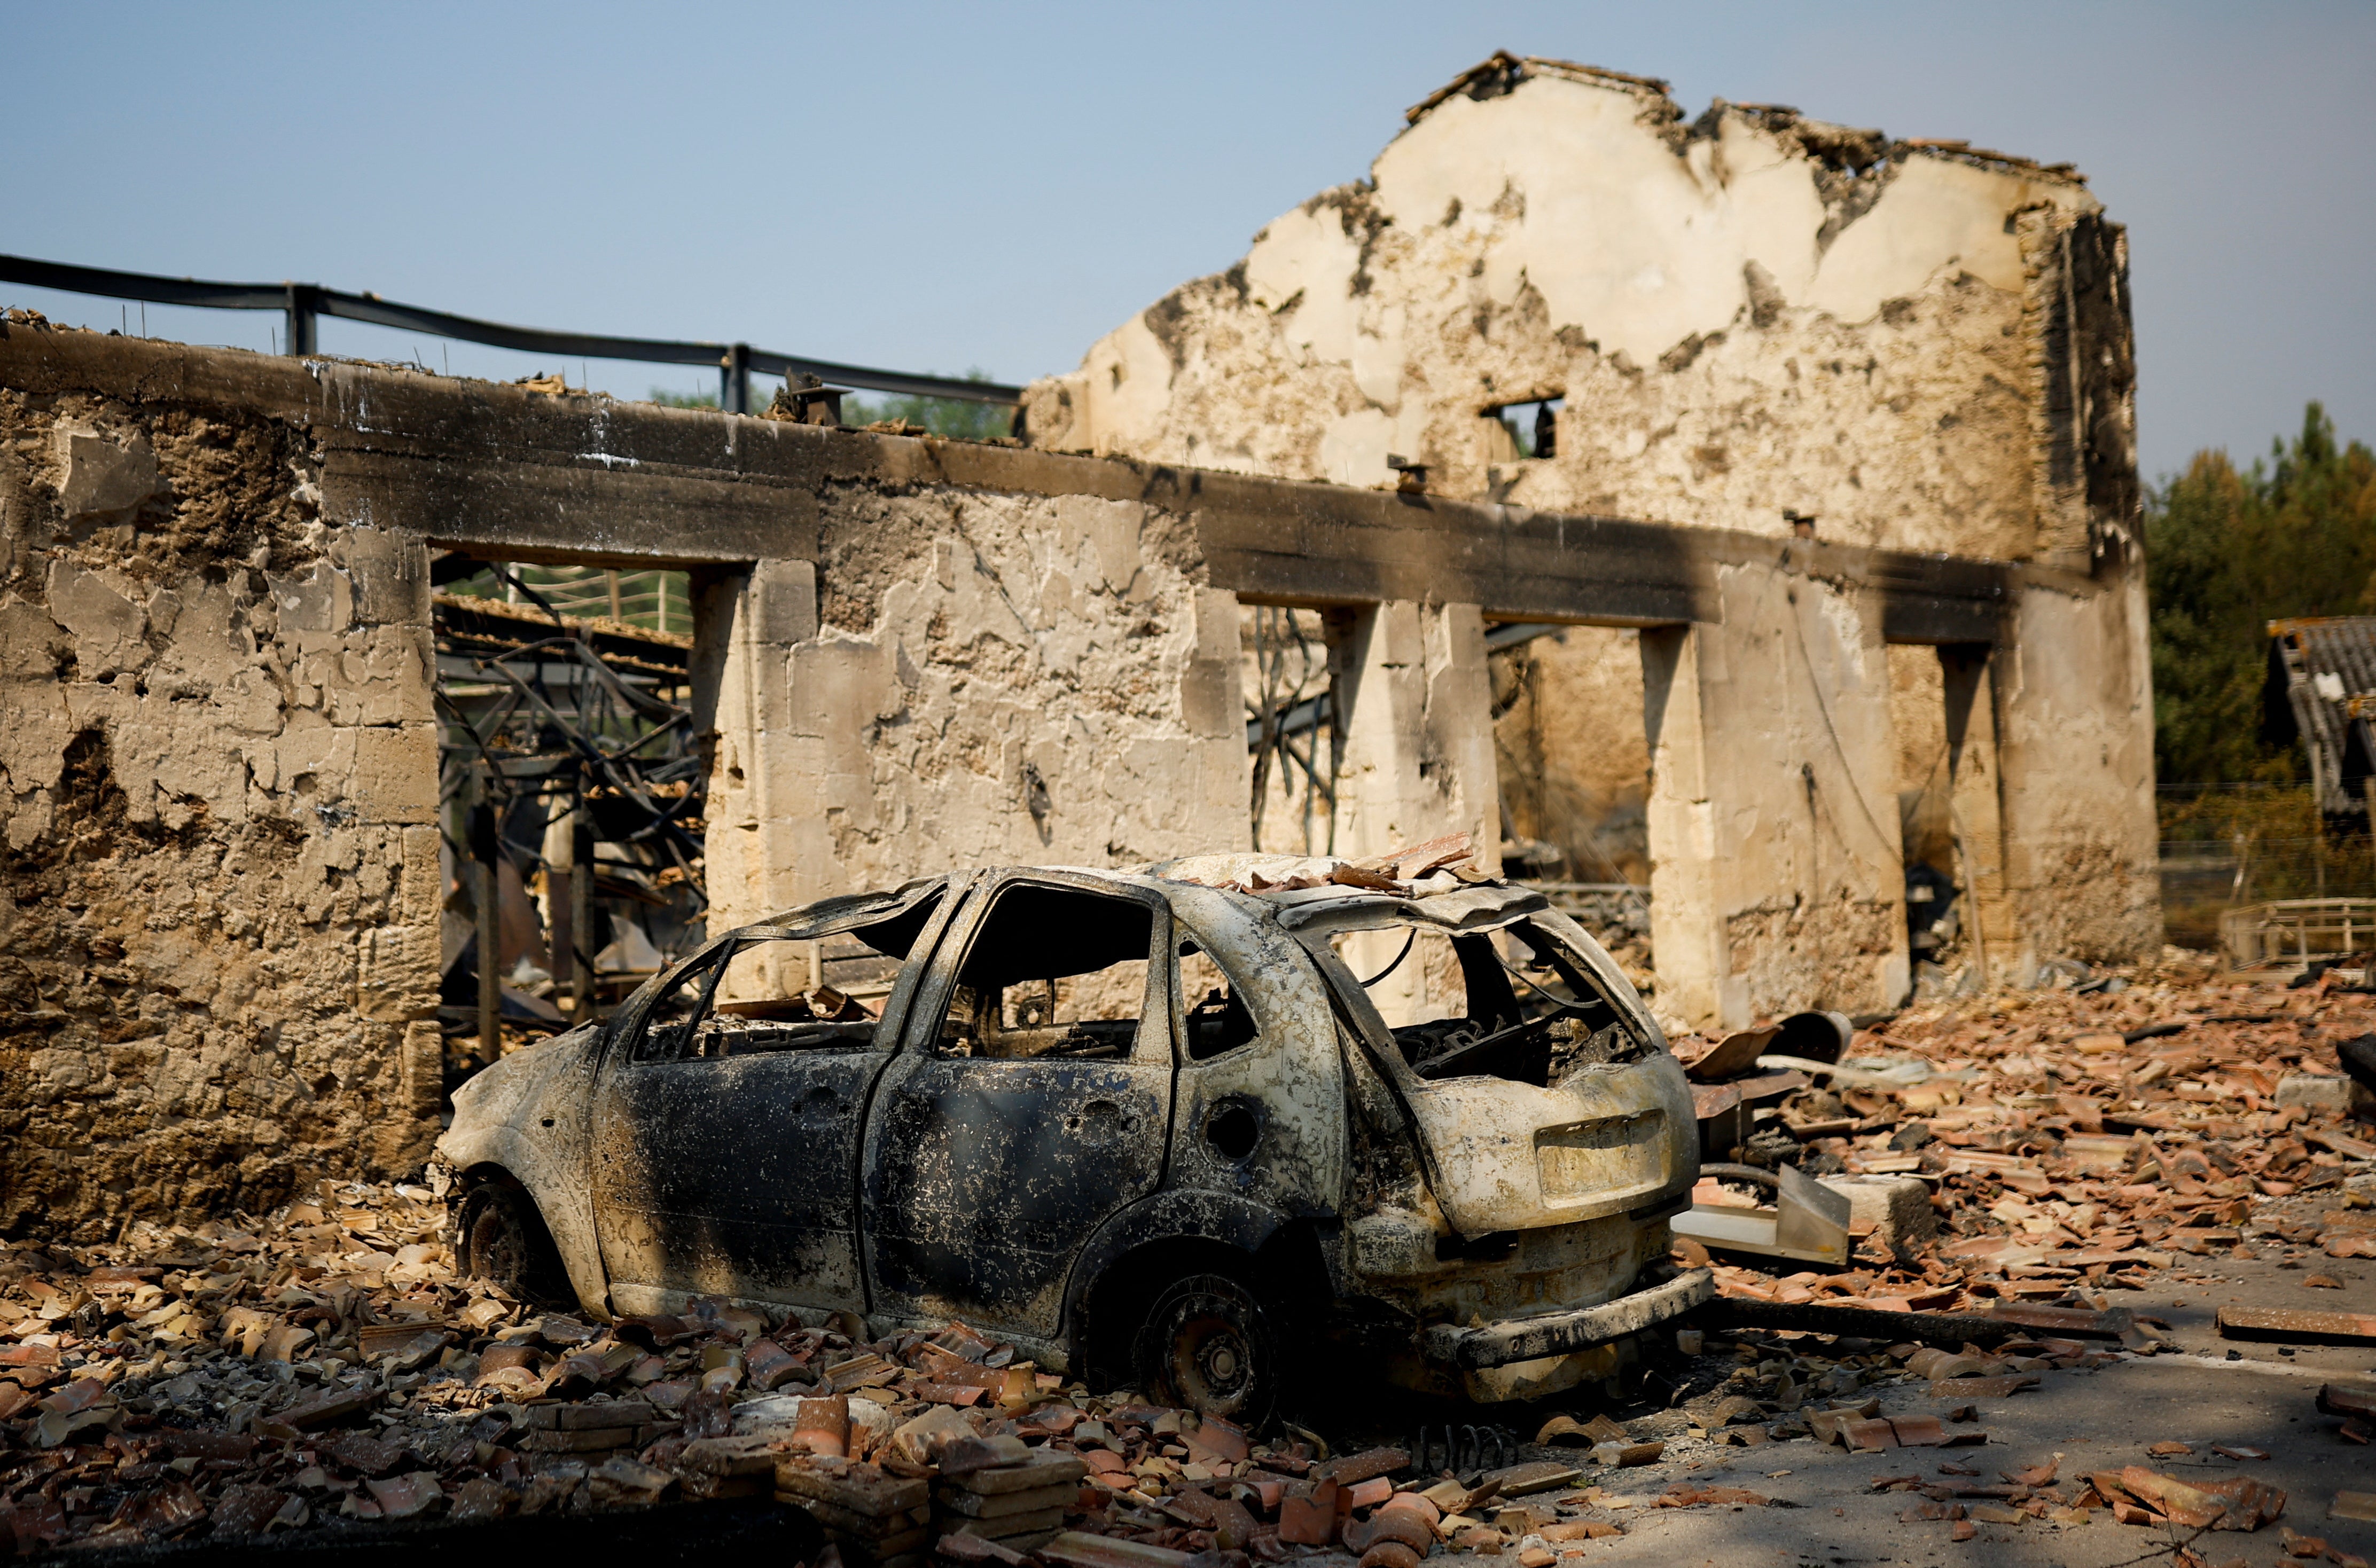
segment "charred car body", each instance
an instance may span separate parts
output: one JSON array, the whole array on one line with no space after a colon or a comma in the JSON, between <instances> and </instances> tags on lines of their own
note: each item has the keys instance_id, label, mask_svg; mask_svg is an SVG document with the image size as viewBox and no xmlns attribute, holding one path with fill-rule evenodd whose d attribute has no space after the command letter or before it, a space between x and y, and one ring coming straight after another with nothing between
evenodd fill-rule
<instances>
[{"instance_id":1,"label":"charred car body","mask_svg":"<svg viewBox=\"0 0 2376 1568\"><path fill-rule=\"evenodd\" d=\"M611 1017L510 1055L457 1091L440 1175L454 1182L464 1265L532 1294L568 1295L597 1313L661 1313L710 1295L806 1314L855 1311L881 1328L961 1320L1088 1380L1130 1381L1209 1412L1260 1417L1287 1380L1293 1347L1324 1336L1362 1346L1395 1382L1485 1400L1536 1396L1622 1372L1634 1334L1707 1299L1706 1271L1673 1272L1666 1218L1684 1206L1697 1172L1697 1133L1685 1076L1636 995L1594 940L1525 887L1440 871L1403 884L1314 860L1299 877L1246 877L1243 856L1208 856L1125 873L1022 867L923 879L888 894L837 898L723 935L649 982ZM1393 1028L1347 961L1375 951L1417 967L1434 1016Z\"/></svg>"}]
</instances>

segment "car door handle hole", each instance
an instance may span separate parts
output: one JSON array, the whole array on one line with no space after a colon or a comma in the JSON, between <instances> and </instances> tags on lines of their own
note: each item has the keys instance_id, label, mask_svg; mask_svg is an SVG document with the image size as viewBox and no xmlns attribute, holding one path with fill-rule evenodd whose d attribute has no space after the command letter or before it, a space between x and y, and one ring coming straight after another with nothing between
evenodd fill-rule
<instances>
[{"instance_id":1,"label":"car door handle hole","mask_svg":"<svg viewBox=\"0 0 2376 1568\"><path fill-rule=\"evenodd\" d=\"M1079 1111L1067 1115L1064 1123L1066 1131L1095 1142L1109 1141L1131 1131L1135 1120L1127 1115L1120 1106L1111 1100L1097 1099L1087 1102Z\"/></svg>"}]
</instances>

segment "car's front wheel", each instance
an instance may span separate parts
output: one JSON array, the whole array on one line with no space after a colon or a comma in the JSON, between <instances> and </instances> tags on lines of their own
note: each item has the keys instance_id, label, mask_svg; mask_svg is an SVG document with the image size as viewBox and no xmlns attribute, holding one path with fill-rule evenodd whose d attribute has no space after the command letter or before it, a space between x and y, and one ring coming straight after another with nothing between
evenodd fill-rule
<instances>
[{"instance_id":1,"label":"car's front wheel","mask_svg":"<svg viewBox=\"0 0 2376 1568\"><path fill-rule=\"evenodd\" d=\"M472 1188L463 1200L457 1218L457 1260L467 1275L486 1279L517 1301L534 1305L568 1307L572 1301L566 1272L549 1230L525 1190L507 1181L485 1181Z\"/></svg>"},{"instance_id":2,"label":"car's front wheel","mask_svg":"<svg viewBox=\"0 0 2376 1568\"><path fill-rule=\"evenodd\" d=\"M1267 1420L1277 1406L1285 1377L1280 1317L1241 1280L1224 1274L1198 1274L1178 1280L1158 1294L1134 1347L1134 1368L1143 1387L1159 1401L1218 1417L1251 1430Z\"/></svg>"}]
</instances>

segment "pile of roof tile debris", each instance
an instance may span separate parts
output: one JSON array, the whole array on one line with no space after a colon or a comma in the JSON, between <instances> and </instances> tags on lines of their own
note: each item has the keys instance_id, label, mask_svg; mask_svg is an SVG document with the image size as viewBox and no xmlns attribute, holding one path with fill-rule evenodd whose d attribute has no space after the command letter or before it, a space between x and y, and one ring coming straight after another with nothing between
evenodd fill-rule
<instances>
[{"instance_id":1,"label":"pile of roof tile debris","mask_svg":"<svg viewBox=\"0 0 2376 1568\"><path fill-rule=\"evenodd\" d=\"M19 1245L0 1253L0 1519L16 1550L297 1529L442 1515L461 1520L770 1494L812 1514L847 1563L1046 1563L1075 1568L1222 1568L1332 1551L1372 1568L1412 1568L1433 1549L1512 1552L1520 1568L1547 1568L1642 1507L1745 1506L1764 1497L1688 1476L1647 1497L1620 1497L1587 1479L1706 1452L1705 1445L1811 1439L1851 1449L1955 1448L1980 1439L1973 1401L2010 1396L2053 1368L2091 1368L2158 1345L2154 1320L2113 1306L2109 1293L2188 1256L2277 1248L2311 1258L2368 1256L2370 1146L2346 1116L2333 1043L2366 1031L2370 1001L2326 986L2237 995L2174 966L2114 986L1988 998L1903 1015L1777 1097L1741 1154L1781 1133L1805 1167L1917 1176L1946 1233L1827 1274L1721 1266L1726 1299L1764 1312L1861 1305L1881 1330L1736 1326L1731 1373L1676 1408L1634 1422L1553 1417L1536 1443L1581 1445L1572 1458L1447 1472L1391 1447L1338 1455L1293 1427L1273 1438L1063 1380L961 1326L868 1341L855 1318L779 1324L721 1303L603 1325L525 1306L452 1273L445 1206L426 1188L335 1186L245 1226L135 1227L109 1246ZM1992 1482L1895 1478L1961 1532L2003 1510L2040 1518L2100 1508L2132 1521L2274 1520L2282 1493L2228 1494L2136 1467L2054 1487L2050 1470ZM1930 1384L1937 1414L1883 1414L1873 1390L1914 1378ZM2367 1396L2340 1386L2321 1398L2346 1438L2369 1436ZM1725 1342L1690 1327L1674 1336L1687 1357Z\"/></svg>"},{"instance_id":2,"label":"pile of roof tile debris","mask_svg":"<svg viewBox=\"0 0 2376 1568\"><path fill-rule=\"evenodd\" d=\"M854 1319L808 1327L709 1302L683 1316L625 1318L606 1326L526 1307L451 1271L442 1206L425 1188L325 1187L320 1201L296 1204L245 1230L218 1224L168 1232L141 1227L118 1246L14 1248L0 1266L0 1528L19 1551L443 1515L462 1520L769 1493L812 1513L846 1562L1021 1562L1023 1550L1076 1568L1166 1568L1217 1550L1277 1561L1329 1544L1354 1550L1370 1568L1410 1568L1439 1541L1553 1530L1587 1509L1538 1506L1511 1518L1503 1500L1577 1475L1561 1464L1397 1491L1408 1455L1386 1448L1332 1457L1309 1438L1265 1446L1228 1423L1065 1383L960 1326L865 1342ZM1585 1534L1615 1528L1597 1516L1576 1526Z\"/></svg>"},{"instance_id":3,"label":"pile of roof tile debris","mask_svg":"<svg viewBox=\"0 0 2376 1568\"><path fill-rule=\"evenodd\" d=\"M1863 1236L1852 1270L1789 1273L1719 1264L1717 1277L1726 1296L1786 1303L1825 1302L1955 1313L2016 1301L2096 1302L2105 1290L2141 1288L2181 1259L2279 1253L2287 1260L2376 1257L2376 1133L2351 1114L2370 1103L2339 1062L2336 1047L2376 1030L2376 998L2319 981L2295 991L2216 983L2206 968L2172 948L2164 965L2058 989L1990 995L1913 1009L1855 1039L1836 1063L1766 1054L1742 1060L1729 1083L1703 1086L1768 1099L1742 1144L1707 1157L1796 1166L1811 1174L1913 1178L1926 1186L1929 1215L1885 1236ZM1716 1061L1725 1045L1682 1039L1678 1054ZM2340 1287L2312 1265L2303 1284ZM1714 1180L1700 1196L1728 1202Z\"/></svg>"}]
</instances>

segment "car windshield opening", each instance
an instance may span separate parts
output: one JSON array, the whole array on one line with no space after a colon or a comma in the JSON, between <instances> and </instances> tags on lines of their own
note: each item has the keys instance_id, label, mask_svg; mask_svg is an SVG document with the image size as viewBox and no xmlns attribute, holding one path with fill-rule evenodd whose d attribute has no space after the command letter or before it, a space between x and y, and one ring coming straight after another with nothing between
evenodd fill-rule
<instances>
[{"instance_id":1,"label":"car windshield opening","mask_svg":"<svg viewBox=\"0 0 2376 1568\"><path fill-rule=\"evenodd\" d=\"M1547 1087L1591 1066L1635 1059L1651 1048L1649 1039L1605 993L1581 956L1558 932L1526 920L1490 932L1454 934L1419 924L1377 934L1396 940L1369 944L1388 956L1388 967L1360 976L1389 1017L1391 1037L1411 1071L1427 1080L1484 1075ZM1392 1023L1395 1010L1417 1016L1411 1022ZM1378 993L1390 980L1396 983L1392 1000Z\"/></svg>"},{"instance_id":2,"label":"car windshield opening","mask_svg":"<svg viewBox=\"0 0 2376 1568\"><path fill-rule=\"evenodd\" d=\"M1002 889L969 944L935 1038L938 1054L1000 1059L1120 1059L1131 1053L1146 1005L1154 911L1139 900L1020 883Z\"/></svg>"}]
</instances>

